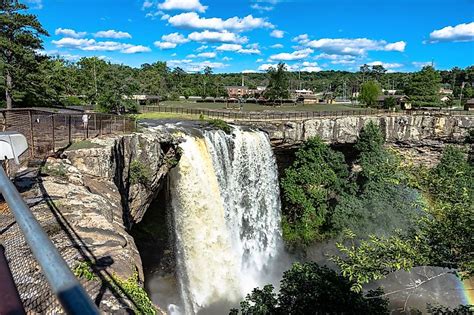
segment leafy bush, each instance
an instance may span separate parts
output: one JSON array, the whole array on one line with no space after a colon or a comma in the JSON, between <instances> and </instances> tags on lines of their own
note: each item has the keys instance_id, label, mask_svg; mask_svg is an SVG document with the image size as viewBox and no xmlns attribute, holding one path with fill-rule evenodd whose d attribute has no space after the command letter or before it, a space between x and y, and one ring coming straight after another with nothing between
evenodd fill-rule
<instances>
[{"instance_id":1,"label":"leafy bush","mask_svg":"<svg viewBox=\"0 0 474 315\"><path fill-rule=\"evenodd\" d=\"M139 285L138 280L138 274L136 271L129 279L125 280L114 274L112 275L112 279L111 284L114 286L118 286L120 290L124 292L127 297L133 302L134 309L137 314L142 314L147 315L151 314L153 315L157 313L156 309L147 294L145 290Z\"/></svg>"},{"instance_id":2,"label":"leafy bush","mask_svg":"<svg viewBox=\"0 0 474 315\"><path fill-rule=\"evenodd\" d=\"M222 120L218 119L213 119L209 121L208 125L214 128L220 129L224 131L225 133L230 134L232 130L229 124L226 122Z\"/></svg>"},{"instance_id":3,"label":"leafy bush","mask_svg":"<svg viewBox=\"0 0 474 315\"><path fill-rule=\"evenodd\" d=\"M91 263L89 262L84 261L77 264L75 268L73 270L74 275L79 278L83 278L88 280L91 281L97 279L97 277L94 273L91 267Z\"/></svg>"},{"instance_id":4,"label":"leafy bush","mask_svg":"<svg viewBox=\"0 0 474 315\"><path fill-rule=\"evenodd\" d=\"M370 291L366 298L362 293L351 291L352 282L334 271L325 267L321 267L313 262L303 264L295 263L290 270L285 272L280 283L280 291L278 295L274 291L272 285L267 285L262 289L257 288L240 303L240 311L243 315L270 314L346 314L387 314L388 301L380 296L384 293L381 289ZM230 313L235 315L239 313L238 309L233 309Z\"/></svg>"},{"instance_id":5,"label":"leafy bush","mask_svg":"<svg viewBox=\"0 0 474 315\"><path fill-rule=\"evenodd\" d=\"M281 182L284 204L284 208L282 225L284 238L289 244L308 244L316 240L324 238L324 225L328 223L329 210L334 200L343 192L351 189L348 180L349 173L342 154L331 149L319 138L311 138L303 144L296 154L296 158L293 164L286 170Z\"/></svg>"},{"instance_id":6,"label":"leafy bush","mask_svg":"<svg viewBox=\"0 0 474 315\"><path fill-rule=\"evenodd\" d=\"M146 185L148 184L151 177L151 170L148 166L137 160L135 160L131 162L129 172L129 178L131 183L134 184L139 184Z\"/></svg>"}]
</instances>

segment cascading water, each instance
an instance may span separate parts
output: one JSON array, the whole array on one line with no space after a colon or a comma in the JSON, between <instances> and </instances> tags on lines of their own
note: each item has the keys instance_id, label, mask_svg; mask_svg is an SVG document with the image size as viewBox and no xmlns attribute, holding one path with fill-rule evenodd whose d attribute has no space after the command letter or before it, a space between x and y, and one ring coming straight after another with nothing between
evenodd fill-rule
<instances>
[{"instance_id":1,"label":"cascading water","mask_svg":"<svg viewBox=\"0 0 474 315\"><path fill-rule=\"evenodd\" d=\"M282 250L280 222L280 206L277 168L268 138L262 131L244 131L235 127L231 136L221 131L205 131L202 137L186 136L186 141L180 145L184 152L178 165L170 174L170 190L176 236L176 253L181 293L186 314L194 314L202 311L208 313L221 307L218 312L226 311L255 287L271 282L274 261Z\"/></svg>"}]
</instances>

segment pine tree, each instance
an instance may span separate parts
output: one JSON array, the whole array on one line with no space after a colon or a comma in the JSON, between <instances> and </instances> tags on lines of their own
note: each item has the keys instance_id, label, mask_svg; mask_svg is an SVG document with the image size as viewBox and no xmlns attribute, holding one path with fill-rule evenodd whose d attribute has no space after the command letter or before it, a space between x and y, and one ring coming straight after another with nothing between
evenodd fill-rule
<instances>
[{"instance_id":1,"label":"pine tree","mask_svg":"<svg viewBox=\"0 0 474 315\"><path fill-rule=\"evenodd\" d=\"M35 51L42 48L42 42L41 35L49 36L47 32L41 25L36 16L24 12L28 7L17 0L2 0L0 3L0 58L2 73L4 78L5 98L7 108L12 108L16 99L21 99L25 92L26 87L30 85L28 82L28 74L38 67L38 58Z\"/></svg>"}]
</instances>

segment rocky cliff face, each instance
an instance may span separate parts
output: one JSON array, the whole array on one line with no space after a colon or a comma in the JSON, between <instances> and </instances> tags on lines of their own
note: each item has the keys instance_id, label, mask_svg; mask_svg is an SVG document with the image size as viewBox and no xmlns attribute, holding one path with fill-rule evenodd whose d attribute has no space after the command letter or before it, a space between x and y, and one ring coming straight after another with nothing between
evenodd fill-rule
<instances>
[{"instance_id":1,"label":"rocky cliff face","mask_svg":"<svg viewBox=\"0 0 474 315\"><path fill-rule=\"evenodd\" d=\"M133 239L128 233L131 226L141 220L146 210L158 192L170 168L176 164L179 158L176 141L168 135L154 132L147 132L102 139L95 139L79 144L83 148L66 151L58 158L49 158L41 168L38 175L33 177L33 182L27 185L24 195L31 209L73 271L78 265L89 266L95 272L94 280L82 281L86 289L96 301L100 301L100 308L108 313L133 307L125 294L117 294L118 287L111 284L113 277L126 280L138 274L138 280L144 281L141 259ZM27 274L38 280L28 284L29 288L18 288L23 292L35 286L37 304L45 303L42 309L54 312L44 287L47 286L37 268L31 255L25 255L25 260L30 262L21 266L15 272ZM1 235L7 241L18 242L19 231ZM19 255L17 247L6 245L7 251L13 257ZM25 269L25 265L32 266L31 270ZM25 180L20 177L19 186ZM45 296L38 296L41 291ZM30 311L38 311L37 307ZM21 248L27 248L25 243Z\"/></svg>"},{"instance_id":2,"label":"rocky cliff face","mask_svg":"<svg viewBox=\"0 0 474 315\"><path fill-rule=\"evenodd\" d=\"M330 117L325 117L310 119L299 122L270 122L256 123L256 125L269 133L270 137L276 144L289 145L297 144L314 136L319 136L324 140L331 143L354 143L358 136L360 130L370 121L380 126L385 135L387 142L400 142L419 143L429 141L447 141L452 142L461 141L466 135L469 129L474 127L474 116L460 116L430 115L416 115L410 116L396 115L390 116L384 115L362 116Z\"/></svg>"},{"instance_id":3,"label":"rocky cliff face","mask_svg":"<svg viewBox=\"0 0 474 315\"><path fill-rule=\"evenodd\" d=\"M414 160L414 162L433 164L438 160L444 147L450 143L459 144L464 141L469 129L474 128L474 116L453 116L429 114L424 115L395 115L391 116L383 115L336 117L324 117L295 122L283 122L279 121L252 123L256 126L268 132L279 161L285 165L289 164L287 153L292 152L302 142L311 137L318 136L325 141L334 145L349 145L355 143L361 129L370 121L380 126L385 136L388 145L394 147L402 154Z\"/></svg>"}]
</instances>

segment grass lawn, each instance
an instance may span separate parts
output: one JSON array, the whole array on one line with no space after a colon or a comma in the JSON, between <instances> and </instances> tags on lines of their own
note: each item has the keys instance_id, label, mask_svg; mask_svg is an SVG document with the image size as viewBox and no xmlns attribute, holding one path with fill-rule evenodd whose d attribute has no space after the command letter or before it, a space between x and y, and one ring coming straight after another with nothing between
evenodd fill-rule
<instances>
[{"instance_id":1,"label":"grass lawn","mask_svg":"<svg viewBox=\"0 0 474 315\"><path fill-rule=\"evenodd\" d=\"M328 104L306 105L299 104L295 105L289 104L285 104L282 106L277 106L275 107L250 103L243 103L243 111L269 111L273 112L290 111L336 111L353 110L357 110L366 109L357 106L340 104ZM203 109L226 110L226 103L199 103L183 101L165 101L160 103L160 106L164 107L187 108L199 109ZM238 104L229 104L229 106L238 106ZM238 111L238 108L234 109Z\"/></svg>"}]
</instances>

